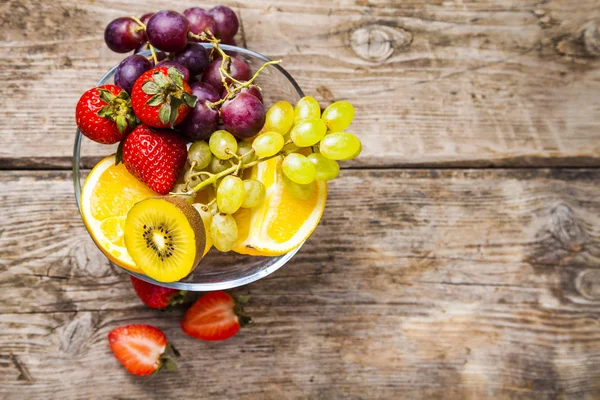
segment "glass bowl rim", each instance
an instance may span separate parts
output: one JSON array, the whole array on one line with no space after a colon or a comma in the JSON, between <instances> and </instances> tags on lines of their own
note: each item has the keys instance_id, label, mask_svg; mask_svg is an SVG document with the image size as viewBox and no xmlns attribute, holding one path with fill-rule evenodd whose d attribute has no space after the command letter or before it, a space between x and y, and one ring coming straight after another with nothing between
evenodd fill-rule
<instances>
[{"instance_id":1,"label":"glass bowl rim","mask_svg":"<svg viewBox=\"0 0 600 400\"><path fill-rule=\"evenodd\" d=\"M250 275L244 277L222 282L206 283L178 282L158 282L147 276L133 272L122 267L117 266L131 275L147 282L175 289L193 291L209 291L229 289L245 285L254 282L267 276L279 269L289 261L299 250L302 246L302 244L295 249L283 255L277 256L278 260L266 268L257 271ZM81 132L77 128L74 142L72 166L74 190L78 209L81 216L81 210L80 199L82 187L79 174L80 170L79 164L82 138ZM272 60L261 54L245 48L223 44L219 46L224 50L234 52L255 58L267 62ZM275 68L290 82L300 97L304 97L304 94L300 87L291 75L282 67L278 64L273 64L268 67ZM115 64L107 73L101 77L96 86L103 85L114 73L119 64ZM213 45L209 43L198 43L209 50ZM139 53L140 55L147 56L151 54L150 49Z\"/></svg>"}]
</instances>

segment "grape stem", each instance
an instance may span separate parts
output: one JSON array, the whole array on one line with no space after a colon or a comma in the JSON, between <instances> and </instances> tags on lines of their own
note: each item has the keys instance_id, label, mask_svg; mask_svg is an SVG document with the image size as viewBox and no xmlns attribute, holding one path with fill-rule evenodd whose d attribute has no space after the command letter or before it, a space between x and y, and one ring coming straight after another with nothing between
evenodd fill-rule
<instances>
[{"instance_id":1,"label":"grape stem","mask_svg":"<svg viewBox=\"0 0 600 400\"><path fill-rule=\"evenodd\" d=\"M155 65L159 64L158 63L158 59L155 50L155 49L148 41L148 45L152 55ZM134 16L131 16L132 19L139 24L144 31L146 30L146 26L141 20Z\"/></svg>"},{"instance_id":2,"label":"grape stem","mask_svg":"<svg viewBox=\"0 0 600 400\"><path fill-rule=\"evenodd\" d=\"M245 164L241 162L225 170L211 176L191 189L195 193L207 186L214 183L219 179L225 176L236 172L256 165L264 161L277 157L281 155L281 153L277 153L277 154L267 157L262 158L249 163ZM190 192L185 194L191 194Z\"/></svg>"},{"instance_id":3,"label":"grape stem","mask_svg":"<svg viewBox=\"0 0 600 400\"><path fill-rule=\"evenodd\" d=\"M198 35L188 32L188 37L198 40L207 41L213 45L213 50L217 51L221 57L221 65L219 69L222 83L227 92L227 95L218 101L209 103L207 104L213 109L219 105L232 98L238 92L245 88L249 87L257 79L259 75L267 66L271 65L280 64L282 60L275 60L264 63L248 81L243 82L232 77L228 70L231 63L231 57L224 52L219 46L220 42L210 31L208 28L205 31ZM233 88L229 87L232 82L235 86Z\"/></svg>"}]
</instances>

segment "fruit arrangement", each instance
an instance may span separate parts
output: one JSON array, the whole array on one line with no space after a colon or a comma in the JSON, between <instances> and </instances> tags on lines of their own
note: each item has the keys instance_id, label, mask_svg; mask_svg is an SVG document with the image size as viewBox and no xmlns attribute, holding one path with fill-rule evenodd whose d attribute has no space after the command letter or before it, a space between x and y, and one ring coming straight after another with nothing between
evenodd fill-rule
<instances>
[{"instance_id":1,"label":"fruit arrangement","mask_svg":"<svg viewBox=\"0 0 600 400\"><path fill-rule=\"evenodd\" d=\"M99 247L117 265L138 273L144 273L160 283L182 280L197 266L211 246L222 252L233 251L247 255L275 256L287 253L300 245L317 226L325 205L328 181L337 177L340 171L338 161L355 158L361 152L361 141L346 130L354 118L354 107L347 101L337 101L323 111L314 97L304 97L295 105L279 100L266 110L261 89L255 81L265 68L281 61L269 61L253 72L245 60L223 50L220 43L233 43L238 29L237 15L228 7L218 6L208 11L193 7L181 13L166 10L142 16L118 18L107 25L104 36L107 46L115 52L133 52L116 67L113 84L99 86L84 93L76 106L76 123L83 135L98 143L111 144L119 142L119 150L98 163L87 178L82 191L82 213L85 224ZM138 53L149 49L149 58Z\"/></svg>"},{"instance_id":2,"label":"fruit arrangement","mask_svg":"<svg viewBox=\"0 0 600 400\"><path fill-rule=\"evenodd\" d=\"M76 107L76 123L81 133L92 141L104 144L119 144L117 152L106 157L95 166L84 183L81 196L81 211L84 222L97 245L112 262L135 273L144 274L159 282L179 281L189 275L213 246L220 252L232 251L253 256L275 256L287 253L302 244L317 226L323 212L327 196L327 183L341 173L338 162L358 157L362 147L360 140L346 131L354 117L354 107L347 101L334 102L323 110L314 97L303 97L295 105L279 100L266 109L262 90L255 81L265 68L281 61L268 61L254 71L244 59L224 50L220 44L234 45L239 24L236 14L225 5L206 10L191 7L182 13L168 10L132 17L119 18L109 23L103 35L107 46L117 53L133 52L115 68L114 82L90 89L82 95ZM141 376L175 368L170 356L180 356L161 330L151 326L138 324L119 327L109 333L110 348L129 373ZM195 339L222 340L232 336L252 320L243 313L242 300L218 290L201 296L186 312L181 322L181 330ZM155 285L131 276L133 288L147 307L165 310L184 302L185 292Z\"/></svg>"}]
</instances>

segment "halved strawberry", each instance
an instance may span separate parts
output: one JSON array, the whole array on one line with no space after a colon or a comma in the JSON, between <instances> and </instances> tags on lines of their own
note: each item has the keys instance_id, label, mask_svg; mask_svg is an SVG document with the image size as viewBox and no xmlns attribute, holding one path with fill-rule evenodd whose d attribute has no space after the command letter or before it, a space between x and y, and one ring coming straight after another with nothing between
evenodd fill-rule
<instances>
[{"instance_id":1,"label":"halved strawberry","mask_svg":"<svg viewBox=\"0 0 600 400\"><path fill-rule=\"evenodd\" d=\"M146 376L154 373L163 368L170 370L174 370L176 366L173 360L167 357L166 353L172 352L176 356L180 355L171 345L167 344L167 339L162 331L149 325L139 324L134 324L117 328L113 330L108 334L108 338L111 350L117 359L125 368L130 373L137 376Z\"/></svg>"},{"instance_id":2,"label":"halved strawberry","mask_svg":"<svg viewBox=\"0 0 600 400\"><path fill-rule=\"evenodd\" d=\"M183 302L185 291L163 287L146 282L131 275L130 277L134 288L139 298L149 307L159 309L164 309Z\"/></svg>"},{"instance_id":3,"label":"halved strawberry","mask_svg":"<svg viewBox=\"0 0 600 400\"><path fill-rule=\"evenodd\" d=\"M190 86L184 80L183 74L174 67L157 67L143 73L136 81L132 89L131 96L132 105L136 115L144 124L157 128L167 128L179 124L190 113L190 108L195 106L197 98L191 94Z\"/></svg>"},{"instance_id":4,"label":"halved strawberry","mask_svg":"<svg viewBox=\"0 0 600 400\"><path fill-rule=\"evenodd\" d=\"M241 304L224 291L216 291L205 294L201 297L196 302L186 313L181 323L181 327L184 332L190 336L203 340L212 341L224 340L234 335L243 327L251 323L251 318L243 314L243 310Z\"/></svg>"},{"instance_id":5,"label":"halved strawberry","mask_svg":"<svg viewBox=\"0 0 600 400\"><path fill-rule=\"evenodd\" d=\"M103 85L89 90L84 93L79 100L76 106L76 123L83 135L96 142L104 144L113 144L121 141L126 134L136 125L136 120L131 109L131 102L128 93L115 85Z\"/></svg>"}]
</instances>

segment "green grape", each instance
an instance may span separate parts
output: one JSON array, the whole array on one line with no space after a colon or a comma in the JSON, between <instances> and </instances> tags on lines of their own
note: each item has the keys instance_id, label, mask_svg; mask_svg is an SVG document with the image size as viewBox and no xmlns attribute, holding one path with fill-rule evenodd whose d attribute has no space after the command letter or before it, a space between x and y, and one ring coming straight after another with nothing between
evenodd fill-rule
<instances>
[{"instance_id":1,"label":"green grape","mask_svg":"<svg viewBox=\"0 0 600 400\"><path fill-rule=\"evenodd\" d=\"M221 213L232 214L236 212L241 206L244 201L245 194L244 183L240 178L232 175L227 175L222 180L217 188L216 199L218 207Z\"/></svg>"},{"instance_id":2,"label":"green grape","mask_svg":"<svg viewBox=\"0 0 600 400\"><path fill-rule=\"evenodd\" d=\"M249 163L255 160L256 159L256 155L252 149L252 143L243 141L238 143L238 146L237 155L240 156L243 163Z\"/></svg>"},{"instance_id":3,"label":"green grape","mask_svg":"<svg viewBox=\"0 0 600 400\"><path fill-rule=\"evenodd\" d=\"M211 136L209 140L209 146L211 151L214 155L220 159L225 160L230 159L237 152L238 146L237 142L234 136L230 133L224 130L219 130L214 132Z\"/></svg>"},{"instance_id":4,"label":"green grape","mask_svg":"<svg viewBox=\"0 0 600 400\"><path fill-rule=\"evenodd\" d=\"M259 205L264 201L266 194L266 190L265 185L261 182L257 180L252 179L248 179L243 181L245 193L245 197L241 207L246 208L251 208L255 207Z\"/></svg>"},{"instance_id":5,"label":"green grape","mask_svg":"<svg viewBox=\"0 0 600 400\"><path fill-rule=\"evenodd\" d=\"M208 231L210 227L213 216L212 212L208 209L205 212L204 207L204 205L199 203L195 203L191 205L197 210L200 215L204 225L204 226L208 233Z\"/></svg>"},{"instance_id":6,"label":"green grape","mask_svg":"<svg viewBox=\"0 0 600 400\"><path fill-rule=\"evenodd\" d=\"M275 131L283 135L289 131L294 122L294 110L291 104L285 101L279 101L272 106L268 111L266 115L265 130L268 131Z\"/></svg>"},{"instance_id":7,"label":"green grape","mask_svg":"<svg viewBox=\"0 0 600 400\"><path fill-rule=\"evenodd\" d=\"M198 172L192 169L188 169L185 173L184 176L184 180L187 185L187 189L192 189L203 181L206 177L205 175L193 175L197 173Z\"/></svg>"},{"instance_id":8,"label":"green grape","mask_svg":"<svg viewBox=\"0 0 600 400\"><path fill-rule=\"evenodd\" d=\"M291 180L284 174L282 174L284 186L292 195L300 200L307 200L313 195L315 186L314 183L306 184L299 184Z\"/></svg>"},{"instance_id":9,"label":"green grape","mask_svg":"<svg viewBox=\"0 0 600 400\"><path fill-rule=\"evenodd\" d=\"M217 213L212 218L210 225L210 233L214 247L223 252L226 252L231 250L235 244L238 238L238 228L235 220L230 214Z\"/></svg>"},{"instance_id":10,"label":"green grape","mask_svg":"<svg viewBox=\"0 0 600 400\"><path fill-rule=\"evenodd\" d=\"M344 132L336 132L325 135L320 144L320 151L323 156L332 160L348 160L354 158L359 155L362 147L359 139L352 134Z\"/></svg>"},{"instance_id":11,"label":"green grape","mask_svg":"<svg viewBox=\"0 0 600 400\"><path fill-rule=\"evenodd\" d=\"M212 154L208 144L203 141L197 141L192 144L188 150L188 162L191 164L195 162L195 168L200 170L206 167L210 164L212 158Z\"/></svg>"},{"instance_id":12,"label":"green grape","mask_svg":"<svg viewBox=\"0 0 600 400\"><path fill-rule=\"evenodd\" d=\"M301 121L306 120L319 119L321 114L320 106L318 102L315 98L310 96L306 96L299 100L294 109L294 119L296 124Z\"/></svg>"},{"instance_id":13,"label":"green grape","mask_svg":"<svg viewBox=\"0 0 600 400\"><path fill-rule=\"evenodd\" d=\"M328 181L334 179L339 175L340 169L339 165L336 161L328 159L321 154L317 153L312 153L307 158L315 165L316 173L316 180Z\"/></svg>"},{"instance_id":14,"label":"green grape","mask_svg":"<svg viewBox=\"0 0 600 400\"><path fill-rule=\"evenodd\" d=\"M316 169L312 162L306 157L297 153L291 153L285 157L282 163L282 171L288 178L297 183L302 184L308 184L314 181L316 176Z\"/></svg>"},{"instance_id":15,"label":"green grape","mask_svg":"<svg viewBox=\"0 0 600 400\"><path fill-rule=\"evenodd\" d=\"M221 160L217 157L213 157L213 158L207 169L208 171L209 172L213 174L217 174L233 166L233 164L231 160Z\"/></svg>"},{"instance_id":16,"label":"green grape","mask_svg":"<svg viewBox=\"0 0 600 400\"><path fill-rule=\"evenodd\" d=\"M277 132L272 131L261 134L255 138L252 144L252 147L258 157L268 157L277 154L282 148L284 144L284 140L282 135Z\"/></svg>"},{"instance_id":17,"label":"green grape","mask_svg":"<svg viewBox=\"0 0 600 400\"><path fill-rule=\"evenodd\" d=\"M187 194L183 195L182 193L187 193L188 191L185 184L183 183L179 183L181 184L176 184L173 188L172 192L174 193L178 193L177 197L178 197L184 200L190 204L194 202L195 197L195 193L191 194Z\"/></svg>"},{"instance_id":18,"label":"green grape","mask_svg":"<svg viewBox=\"0 0 600 400\"><path fill-rule=\"evenodd\" d=\"M330 132L339 132L344 130L351 124L354 117L354 108L351 103L344 101L339 101L333 103L326 108L321 117L326 124Z\"/></svg>"},{"instance_id":19,"label":"green grape","mask_svg":"<svg viewBox=\"0 0 600 400\"><path fill-rule=\"evenodd\" d=\"M299 122L291 131L290 136L294 144L300 147L308 147L316 144L324 137L327 131L327 127L323 121L319 119L311 120Z\"/></svg>"}]
</instances>

